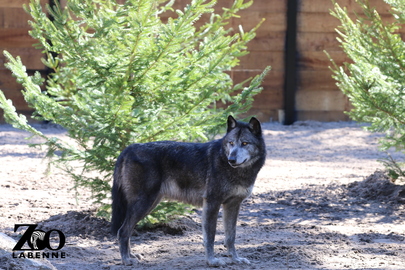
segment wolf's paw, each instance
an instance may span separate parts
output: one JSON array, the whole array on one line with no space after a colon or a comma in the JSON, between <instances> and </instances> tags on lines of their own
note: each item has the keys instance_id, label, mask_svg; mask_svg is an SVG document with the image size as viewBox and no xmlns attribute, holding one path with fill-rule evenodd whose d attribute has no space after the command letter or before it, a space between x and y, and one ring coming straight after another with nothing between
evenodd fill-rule
<instances>
[{"instance_id":1,"label":"wolf's paw","mask_svg":"<svg viewBox=\"0 0 405 270\"><path fill-rule=\"evenodd\" d=\"M137 253L133 254L132 253L130 254L131 258L135 258L136 259L139 261L143 259L143 256L142 255Z\"/></svg>"},{"instance_id":2,"label":"wolf's paw","mask_svg":"<svg viewBox=\"0 0 405 270\"><path fill-rule=\"evenodd\" d=\"M123 265L128 266L135 265L139 263L139 259L140 260L144 258L139 254L130 254L130 258L122 258L122 261Z\"/></svg>"},{"instance_id":3,"label":"wolf's paw","mask_svg":"<svg viewBox=\"0 0 405 270\"><path fill-rule=\"evenodd\" d=\"M126 266L130 266L135 265L138 263L138 260L134 259L122 259L122 264Z\"/></svg>"},{"instance_id":4,"label":"wolf's paw","mask_svg":"<svg viewBox=\"0 0 405 270\"><path fill-rule=\"evenodd\" d=\"M232 259L234 263L243 264L250 264L250 261L248 259L240 257L235 257L237 258L232 258Z\"/></svg>"},{"instance_id":5,"label":"wolf's paw","mask_svg":"<svg viewBox=\"0 0 405 270\"><path fill-rule=\"evenodd\" d=\"M213 259L209 259L207 262L209 266L218 267L227 265L226 264L226 262L224 260L216 258L211 258Z\"/></svg>"}]
</instances>

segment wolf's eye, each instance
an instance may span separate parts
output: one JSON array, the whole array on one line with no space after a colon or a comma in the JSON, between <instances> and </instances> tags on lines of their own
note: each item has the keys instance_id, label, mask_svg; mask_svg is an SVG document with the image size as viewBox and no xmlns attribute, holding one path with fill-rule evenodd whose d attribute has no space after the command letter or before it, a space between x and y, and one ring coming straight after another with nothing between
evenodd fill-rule
<instances>
[{"instance_id":1,"label":"wolf's eye","mask_svg":"<svg viewBox=\"0 0 405 270\"><path fill-rule=\"evenodd\" d=\"M242 142L242 146L244 146L248 145L248 142Z\"/></svg>"},{"instance_id":2,"label":"wolf's eye","mask_svg":"<svg viewBox=\"0 0 405 270\"><path fill-rule=\"evenodd\" d=\"M235 142L231 141L228 143L232 146L235 144L233 143Z\"/></svg>"}]
</instances>

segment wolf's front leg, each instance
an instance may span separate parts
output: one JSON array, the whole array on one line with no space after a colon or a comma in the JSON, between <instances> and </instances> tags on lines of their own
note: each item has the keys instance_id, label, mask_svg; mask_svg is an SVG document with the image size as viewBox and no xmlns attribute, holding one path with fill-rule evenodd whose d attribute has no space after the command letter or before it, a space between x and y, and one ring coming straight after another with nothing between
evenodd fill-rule
<instances>
[{"instance_id":1,"label":"wolf's front leg","mask_svg":"<svg viewBox=\"0 0 405 270\"><path fill-rule=\"evenodd\" d=\"M204 199L203 206L202 222L203 234L203 238L206 256L207 263L211 266L223 266L227 264L221 259L215 258L214 253L214 243L216 231L217 219L220 206L220 203L215 203L207 201L207 199Z\"/></svg>"},{"instance_id":2,"label":"wolf's front leg","mask_svg":"<svg viewBox=\"0 0 405 270\"><path fill-rule=\"evenodd\" d=\"M233 261L237 263L243 263L250 264L250 261L248 259L239 257L237 254L235 246L236 229L237 219L239 214L240 206L242 201L240 198L236 198L236 199L228 201L227 203L223 205L223 216L225 232L225 245L228 250L228 254L231 256Z\"/></svg>"}]
</instances>

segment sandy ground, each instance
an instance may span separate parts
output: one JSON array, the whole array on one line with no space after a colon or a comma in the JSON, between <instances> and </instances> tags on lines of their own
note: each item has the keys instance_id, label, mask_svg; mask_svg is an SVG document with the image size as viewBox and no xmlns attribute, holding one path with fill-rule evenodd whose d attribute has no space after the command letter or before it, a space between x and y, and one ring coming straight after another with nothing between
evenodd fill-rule
<instances>
[{"instance_id":1,"label":"sandy ground","mask_svg":"<svg viewBox=\"0 0 405 270\"><path fill-rule=\"evenodd\" d=\"M290 127L271 122L263 125L268 152L268 159L257 180L253 195L244 202L238 224L236 241L240 256L249 258L251 265L228 264L227 269L405 269L405 192L402 186L393 184L379 171L384 168L377 160L386 156L378 150L378 134L370 134L354 123L338 123L300 122ZM48 260L57 269L90 269L132 269L121 265L116 240L109 235L109 223L94 216L88 191L83 191L77 204L70 179L55 169L50 176L44 175L47 164L43 159L44 151L27 147L26 134L3 124L0 128L0 231L18 240L22 231L14 232L14 224L39 224L38 228L46 231L58 229L66 235L66 245L59 251L66 253L66 258ZM208 269L204 257L200 220L201 212L199 208L191 215L155 229L137 232L131 239L133 253L141 253L145 259L133 269ZM11 254L2 252L0 256L0 269L29 269L18 259L12 258ZM216 241L216 251L219 257L225 256L225 250L222 244L224 237L222 221L220 217ZM41 126L43 132L57 136L64 136L63 130L48 126Z\"/></svg>"}]
</instances>

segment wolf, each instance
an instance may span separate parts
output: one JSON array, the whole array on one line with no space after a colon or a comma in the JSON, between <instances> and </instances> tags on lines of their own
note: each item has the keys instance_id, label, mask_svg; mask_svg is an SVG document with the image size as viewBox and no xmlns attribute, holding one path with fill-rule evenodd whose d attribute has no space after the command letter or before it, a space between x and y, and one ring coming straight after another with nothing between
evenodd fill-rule
<instances>
[{"instance_id":1,"label":"wolf","mask_svg":"<svg viewBox=\"0 0 405 270\"><path fill-rule=\"evenodd\" d=\"M123 265L131 265L138 261L130 256L130 237L137 223L154 209L161 199L175 200L202 207L202 220L203 242L205 249L206 260L209 266L222 266L226 265L225 261L214 256L214 243L218 213L222 204L225 235L225 246L233 262L250 264L249 260L238 256L235 246L236 225L241 203L246 198L251 194L257 175L265 162L266 156L266 148L262 133L261 123L253 116L248 123L237 121L231 116L227 118L227 132L223 138L205 143L193 143L166 141L133 144L124 149L117 159L114 171L112 193L112 233L117 236Z\"/></svg>"}]
</instances>

